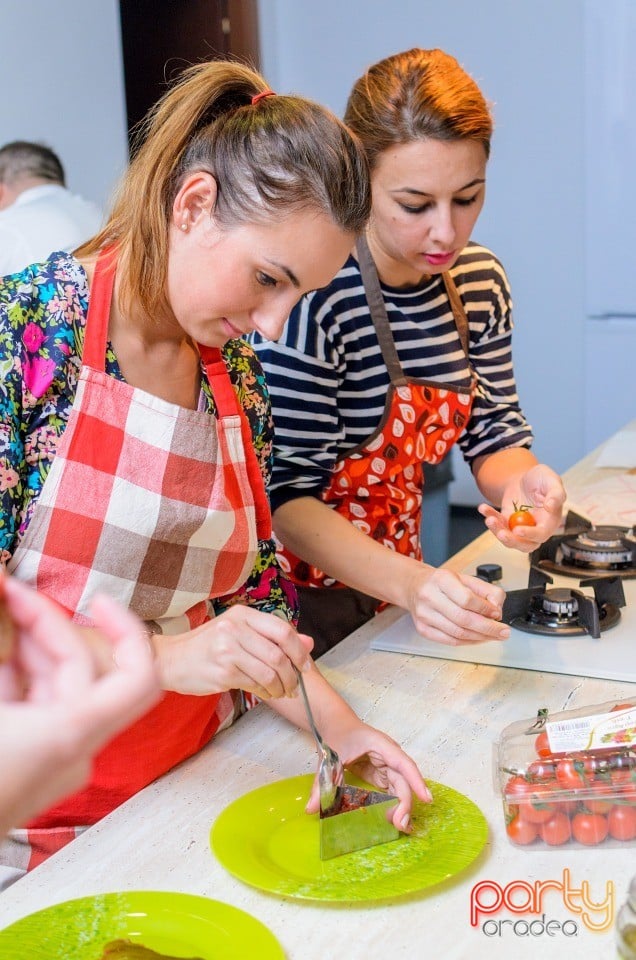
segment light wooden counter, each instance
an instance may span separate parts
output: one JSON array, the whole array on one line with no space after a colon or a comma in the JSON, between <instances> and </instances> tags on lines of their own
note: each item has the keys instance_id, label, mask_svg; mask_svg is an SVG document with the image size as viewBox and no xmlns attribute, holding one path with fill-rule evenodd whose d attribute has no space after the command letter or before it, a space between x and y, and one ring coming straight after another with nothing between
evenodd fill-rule
<instances>
[{"instance_id":1,"label":"light wooden counter","mask_svg":"<svg viewBox=\"0 0 636 960\"><path fill-rule=\"evenodd\" d=\"M260 705L196 756L140 793L39 868L0 895L0 926L53 903L91 893L130 889L174 890L209 896L240 907L264 922L281 942L289 960L428 958L432 960L476 960L480 958L614 958L613 931L593 934L565 904L557 889L544 894L545 919L578 921L577 936L516 936L508 923L500 935L488 936L480 928L469 925L470 889L480 881L491 880L503 887L513 882L562 881L566 867L575 888L588 881L593 899L604 900L607 882L613 882L617 901L623 901L630 877L636 872L636 847L578 849L519 849L510 844L505 833L501 805L492 785L492 744L504 726L515 720L533 716L540 705L555 710L636 696L636 685L369 651L370 639L400 612L390 609L355 633L319 661L322 671L365 720L392 734L417 761L425 774L470 796L487 817L490 833L486 850L466 873L424 894L381 904L324 906L275 897L246 886L226 873L209 851L209 828L219 813L237 797L265 783L314 770L314 754L311 740ZM471 545L448 565L464 567L476 545ZM497 919L536 919L527 914L516 917L503 910Z\"/></svg>"}]
</instances>

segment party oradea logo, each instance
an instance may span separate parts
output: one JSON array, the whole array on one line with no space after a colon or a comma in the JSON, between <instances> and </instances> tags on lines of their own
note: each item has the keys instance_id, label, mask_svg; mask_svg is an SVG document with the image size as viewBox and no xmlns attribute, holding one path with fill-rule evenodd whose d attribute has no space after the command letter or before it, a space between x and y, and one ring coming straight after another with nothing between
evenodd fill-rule
<instances>
[{"instance_id":1,"label":"party oradea logo","mask_svg":"<svg viewBox=\"0 0 636 960\"><path fill-rule=\"evenodd\" d=\"M528 938L551 937L577 937L583 928L600 934L611 928L614 920L615 893L613 881L606 881L603 899L599 899L599 890L592 891L590 883L584 880L575 886L569 869L564 867L561 880L550 879L534 881L514 880L503 886L494 880L483 880L473 885L470 895L470 925L479 928L484 935L491 938L509 936ZM570 914L564 920L562 906ZM559 914L558 918L551 914L556 908Z\"/></svg>"}]
</instances>

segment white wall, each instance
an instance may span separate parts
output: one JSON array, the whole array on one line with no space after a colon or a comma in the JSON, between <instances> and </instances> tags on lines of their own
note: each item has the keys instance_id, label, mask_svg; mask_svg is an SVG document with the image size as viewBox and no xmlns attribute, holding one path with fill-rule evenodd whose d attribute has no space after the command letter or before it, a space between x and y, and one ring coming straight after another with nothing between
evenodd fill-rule
<instances>
[{"instance_id":1,"label":"white wall","mask_svg":"<svg viewBox=\"0 0 636 960\"><path fill-rule=\"evenodd\" d=\"M19 139L44 142L58 154L65 168L69 188L104 206L127 161L127 134L118 0L2 0L0 15L0 88L2 95L0 114L0 144Z\"/></svg>"},{"instance_id":2,"label":"white wall","mask_svg":"<svg viewBox=\"0 0 636 960\"><path fill-rule=\"evenodd\" d=\"M297 92L321 100L341 115L351 83L375 60L413 46L440 47L455 55L481 86L493 106L496 124L486 203L474 238L492 247L504 263L511 281L515 311L514 357L523 408L536 431L535 454L561 471L583 456L583 387L582 383L584 310L584 4L579 0L397 0L322 0L314 4L290 0L260 0L263 72L276 90ZM451 493L458 503L476 500L468 472ZM613 0L592 0L611 10Z\"/></svg>"}]
</instances>

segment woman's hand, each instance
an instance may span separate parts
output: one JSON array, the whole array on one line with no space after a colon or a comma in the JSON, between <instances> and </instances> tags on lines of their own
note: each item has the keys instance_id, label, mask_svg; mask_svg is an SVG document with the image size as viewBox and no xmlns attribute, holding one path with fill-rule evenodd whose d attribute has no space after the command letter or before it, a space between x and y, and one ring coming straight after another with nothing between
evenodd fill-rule
<instances>
[{"instance_id":1,"label":"woman's hand","mask_svg":"<svg viewBox=\"0 0 636 960\"><path fill-rule=\"evenodd\" d=\"M294 696L297 690L297 681L294 666L300 670L307 669L311 664L310 651L313 645L311 638L300 634L286 621L276 616L245 605L235 605L216 618L185 634L175 637L157 635L153 637L160 666L164 689L184 693L202 695L240 688L264 699Z\"/></svg>"},{"instance_id":2,"label":"woman's hand","mask_svg":"<svg viewBox=\"0 0 636 960\"><path fill-rule=\"evenodd\" d=\"M102 633L111 643L110 670L104 675L85 641L83 631L43 595L11 578L1 576L0 588L16 630L12 657L0 666L0 761L4 773L0 787L0 835L82 785L88 775L92 757L105 742L152 706L161 693L151 650L141 623L115 602L104 597L96 598L90 611Z\"/></svg>"},{"instance_id":3,"label":"woman's hand","mask_svg":"<svg viewBox=\"0 0 636 960\"><path fill-rule=\"evenodd\" d=\"M407 606L418 632L426 639L443 644L455 645L507 639L510 633L509 629L501 620L505 592L498 586L464 574L457 574L449 570L418 564L407 589Z\"/></svg>"},{"instance_id":4,"label":"woman's hand","mask_svg":"<svg viewBox=\"0 0 636 960\"><path fill-rule=\"evenodd\" d=\"M366 782L397 797L399 802L392 813L392 822L397 829L403 832L409 832L411 827L411 814L414 794L422 802L431 802L432 796L415 763L392 738L361 721L356 717L354 722L339 730L337 735L329 733L330 741L338 753L345 767ZM319 811L319 788L316 776L306 810L307 814Z\"/></svg>"},{"instance_id":5,"label":"woman's hand","mask_svg":"<svg viewBox=\"0 0 636 960\"><path fill-rule=\"evenodd\" d=\"M478 509L485 518L487 527L497 538L504 545L529 554L556 532L561 523L563 506L566 498L566 493L560 478L552 469L543 464L537 464L524 473L511 480L505 487L503 492L501 513L488 504L481 504ZM515 509L515 505L529 505L535 524L518 526L510 531L508 519Z\"/></svg>"}]
</instances>

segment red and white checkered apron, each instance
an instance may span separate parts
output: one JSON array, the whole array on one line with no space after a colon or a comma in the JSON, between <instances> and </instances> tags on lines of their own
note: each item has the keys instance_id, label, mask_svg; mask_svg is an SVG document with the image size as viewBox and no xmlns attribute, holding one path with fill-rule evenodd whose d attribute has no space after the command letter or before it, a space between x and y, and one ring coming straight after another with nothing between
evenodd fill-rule
<instances>
[{"instance_id":1,"label":"red and white checkered apron","mask_svg":"<svg viewBox=\"0 0 636 960\"><path fill-rule=\"evenodd\" d=\"M376 270L365 240L359 240L356 248L366 296L381 350L391 381L381 421L374 433L335 465L328 487L323 491L321 499L364 533L399 553L421 560L420 528L423 480L423 462L437 464L446 456L461 434L470 415L473 389L458 390L454 386L408 378L404 375L394 343ZM281 565L297 585L304 587L341 587L345 586L282 548L278 554ZM450 274L444 274L443 278L464 352L468 359L468 321L460 298Z\"/></svg>"},{"instance_id":2,"label":"red and white checkered apron","mask_svg":"<svg viewBox=\"0 0 636 960\"><path fill-rule=\"evenodd\" d=\"M196 411L179 407L105 374L105 356L115 265L113 257L101 254L91 288L82 365L72 411L27 530L8 566L12 572L73 612L75 621L88 624L90 599L99 591L115 597L151 625L154 631L175 634L197 626L213 616L210 599L230 593L246 581L255 561L259 540L271 537L270 513L248 423L240 407L219 350L199 347L218 414L216 418L206 410L204 398ZM90 784L33 821L26 831L16 831L9 858L17 869L31 868L74 837L78 829L95 822L179 762L198 751L224 725L228 725L237 713L240 695L236 692L202 697L167 692L160 703L103 749L96 759Z\"/></svg>"}]
</instances>

